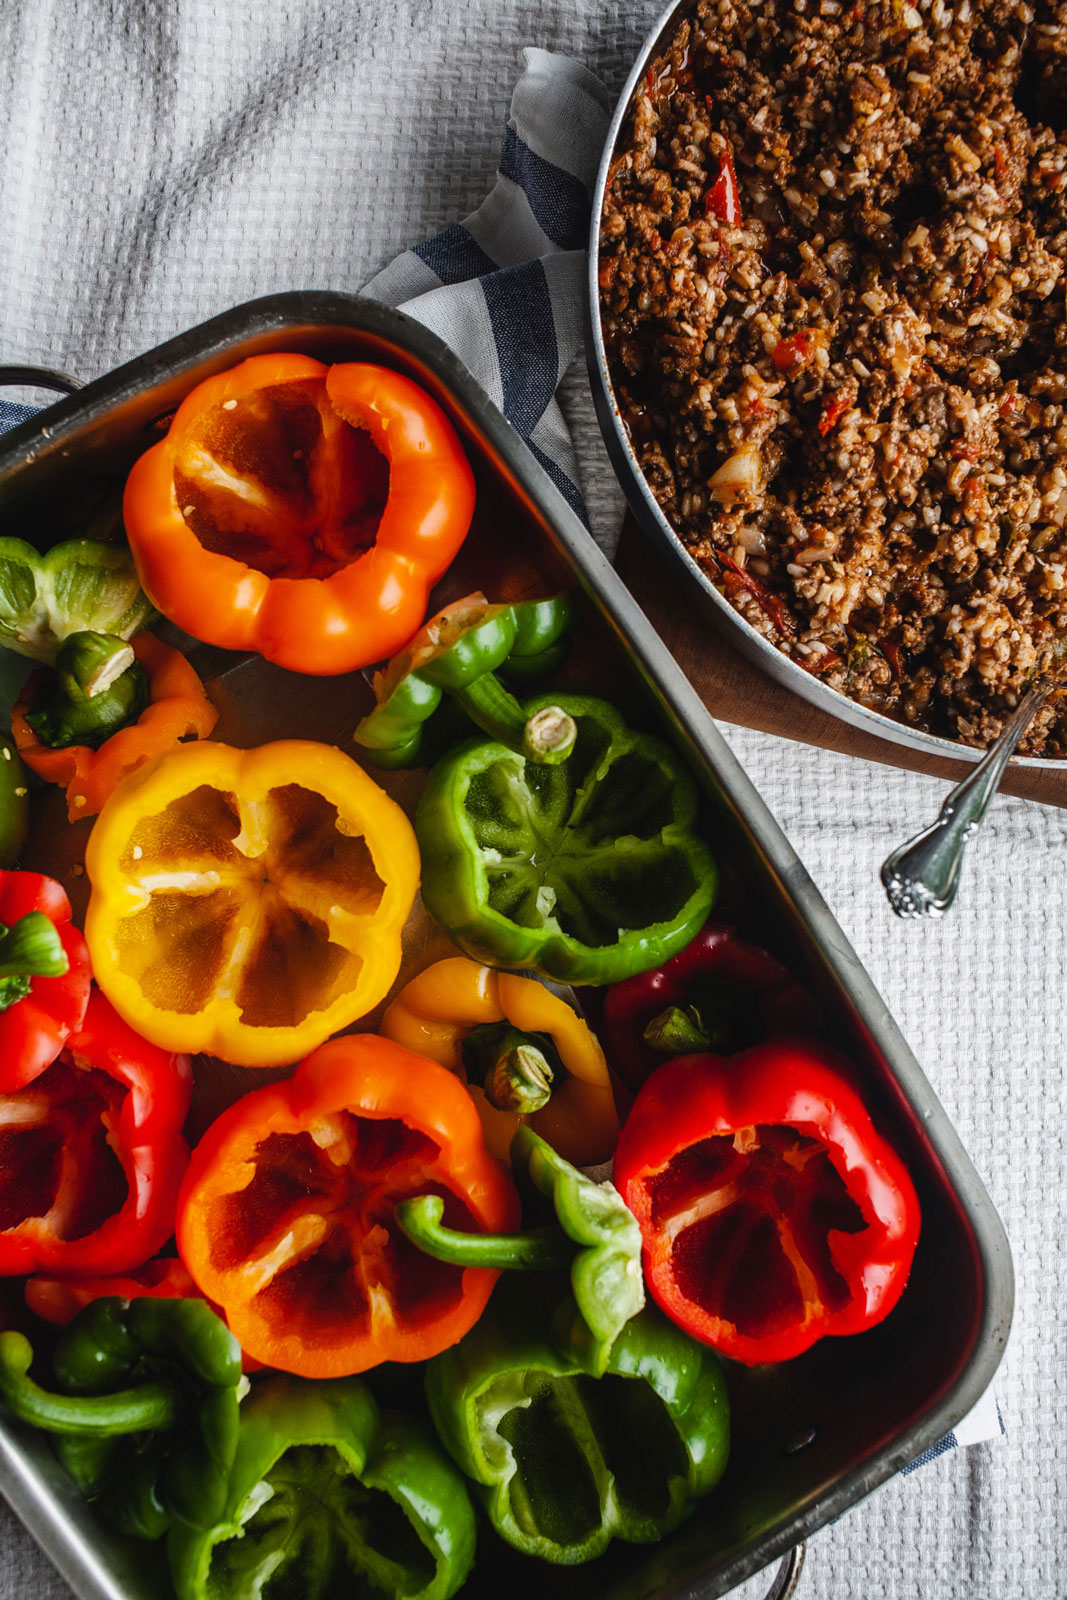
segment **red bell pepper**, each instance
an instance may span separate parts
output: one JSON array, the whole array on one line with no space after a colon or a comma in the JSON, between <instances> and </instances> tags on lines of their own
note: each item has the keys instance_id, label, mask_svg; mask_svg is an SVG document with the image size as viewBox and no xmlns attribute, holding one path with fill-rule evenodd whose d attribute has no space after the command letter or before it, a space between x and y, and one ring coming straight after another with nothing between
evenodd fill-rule
<instances>
[{"instance_id":1,"label":"red bell pepper","mask_svg":"<svg viewBox=\"0 0 1067 1600\"><path fill-rule=\"evenodd\" d=\"M445 1201L444 1225L470 1232L506 1233L519 1227L520 1207L513 1180L486 1150L478 1111L462 1082L447 1069L380 1036L363 1034L337 1037L308 1055L290 1079L247 1094L219 1117L196 1146L179 1200L176 1235L180 1255L203 1295L219 1306L242 1349L270 1366L311 1378L339 1377L365 1370L385 1361L413 1362L428 1358L455 1343L474 1325L484 1308L499 1272L438 1261L412 1245L395 1220L395 1206L401 1199L429 1194Z\"/></svg>"},{"instance_id":2,"label":"red bell pepper","mask_svg":"<svg viewBox=\"0 0 1067 1600\"><path fill-rule=\"evenodd\" d=\"M0 871L0 1094L11 1094L39 1076L55 1059L73 1031L82 1026L91 982L88 952L82 934L72 925L70 900L58 882L41 874L25 871Z\"/></svg>"},{"instance_id":3,"label":"red bell pepper","mask_svg":"<svg viewBox=\"0 0 1067 1600\"><path fill-rule=\"evenodd\" d=\"M863 1105L826 1048L780 1040L726 1059L708 1055L670 1060L653 1075L637 1097L614 1158L614 1183L642 1227L646 1280L661 1309L691 1335L744 1364L784 1361L800 1354L823 1336L863 1332L891 1312L906 1284L920 1229L919 1203L903 1162L875 1129Z\"/></svg>"},{"instance_id":4,"label":"red bell pepper","mask_svg":"<svg viewBox=\"0 0 1067 1600\"><path fill-rule=\"evenodd\" d=\"M682 951L660 967L612 985L606 993L600 1034L611 1068L635 1091L667 1057L711 1051L728 1054L742 1047L787 1034L812 1034L821 1031L822 1013L816 1001L778 960L762 949L737 937L734 928L712 922Z\"/></svg>"},{"instance_id":5,"label":"red bell pepper","mask_svg":"<svg viewBox=\"0 0 1067 1600\"><path fill-rule=\"evenodd\" d=\"M120 1273L141 1265L162 1246L173 1230L175 1202L189 1154L181 1130L190 1102L192 1079L189 1058L171 1054L142 1040L117 1014L99 991L92 991L81 1029L71 1034L59 1058L27 1088L0 1097L0 1275L43 1271L75 1276Z\"/></svg>"}]
</instances>

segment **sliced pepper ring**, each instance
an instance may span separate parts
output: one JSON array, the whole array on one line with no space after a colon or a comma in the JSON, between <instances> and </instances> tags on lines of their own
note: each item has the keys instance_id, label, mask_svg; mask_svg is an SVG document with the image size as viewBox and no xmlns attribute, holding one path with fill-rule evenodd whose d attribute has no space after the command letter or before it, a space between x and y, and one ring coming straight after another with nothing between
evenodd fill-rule
<instances>
[{"instance_id":1,"label":"sliced pepper ring","mask_svg":"<svg viewBox=\"0 0 1067 1600\"><path fill-rule=\"evenodd\" d=\"M306 741L282 741L245 751L206 741L182 746L133 774L105 806L90 838L85 861L92 888L85 929L97 980L122 1015L147 1038L168 1048L209 1052L246 1067L288 1064L371 1009L389 989L401 962L400 934L417 888L419 865L414 835L404 813L361 768L335 748Z\"/></svg>"},{"instance_id":2,"label":"sliced pepper ring","mask_svg":"<svg viewBox=\"0 0 1067 1600\"><path fill-rule=\"evenodd\" d=\"M166 437L139 459L128 478L123 507L129 542L145 589L162 613L199 638L232 649L254 650L280 665L304 674L340 674L388 657L415 632L425 613L429 589L449 564L467 533L474 506L473 475L453 428L429 394L399 372L361 362L328 367L307 356L284 353L255 356L199 384L180 405Z\"/></svg>"},{"instance_id":3,"label":"sliced pepper ring","mask_svg":"<svg viewBox=\"0 0 1067 1600\"><path fill-rule=\"evenodd\" d=\"M25 719L41 679L36 675L28 681L12 714L12 734L25 763L40 777L67 790L68 817L73 821L98 814L107 798L129 773L190 737L208 738L219 714L206 696L201 681L182 653L145 632L140 632L129 643L148 680L149 704L135 722L111 735L97 750L83 744L54 748L40 742Z\"/></svg>"},{"instance_id":4,"label":"sliced pepper ring","mask_svg":"<svg viewBox=\"0 0 1067 1600\"><path fill-rule=\"evenodd\" d=\"M487 1145L496 1156L506 1160L517 1125L527 1123L567 1160L587 1167L610 1159L618 1139L619 1119L603 1050L585 1021L561 998L536 980L513 973L500 972L460 956L435 963L411 980L389 1005L380 1024L383 1035L429 1057L463 1078L462 1041L472 1028L506 1021L523 1031L550 1035L566 1073L562 1083L554 1084L548 1105L528 1115L499 1110L487 1101L484 1089L474 1083L467 1086L482 1119Z\"/></svg>"},{"instance_id":5,"label":"sliced pepper ring","mask_svg":"<svg viewBox=\"0 0 1067 1600\"><path fill-rule=\"evenodd\" d=\"M234 1104L211 1125L195 1150L179 1200L176 1234L180 1256L203 1294L221 1307L243 1350L268 1365L306 1377L336 1377L361 1372L384 1361L421 1361L459 1340L483 1311L498 1272L435 1262L409 1243L393 1215L399 1200L426 1193L441 1197L450 1226L494 1232L517 1229L522 1211L513 1181L486 1150L474 1103L457 1079L440 1066L376 1035L358 1034L333 1039L302 1062L291 1079L255 1091Z\"/></svg>"}]
</instances>

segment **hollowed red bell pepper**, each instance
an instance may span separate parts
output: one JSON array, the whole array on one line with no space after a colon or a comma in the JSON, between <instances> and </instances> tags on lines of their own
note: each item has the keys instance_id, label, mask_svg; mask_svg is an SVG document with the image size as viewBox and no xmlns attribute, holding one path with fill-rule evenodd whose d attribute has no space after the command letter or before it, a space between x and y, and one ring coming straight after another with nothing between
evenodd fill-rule
<instances>
[{"instance_id":1,"label":"hollowed red bell pepper","mask_svg":"<svg viewBox=\"0 0 1067 1600\"><path fill-rule=\"evenodd\" d=\"M28 1087L0 1097L0 1274L9 1275L41 1271L76 1276L120 1273L141 1265L162 1246L173 1230L175 1202L189 1153L181 1132L190 1101L192 1082L189 1060L150 1045L124 1023L99 991L92 992L81 1028L70 1036L59 1058Z\"/></svg>"},{"instance_id":2,"label":"hollowed red bell pepper","mask_svg":"<svg viewBox=\"0 0 1067 1600\"><path fill-rule=\"evenodd\" d=\"M678 1058L661 1067L638 1094L615 1155L614 1182L642 1228L646 1280L656 1301L686 1332L745 1364L783 1361L799 1355L824 1335L858 1334L888 1315L905 1287L920 1231L919 1203L904 1164L880 1134L828 1050L780 1040L726 1059L708 1055Z\"/></svg>"},{"instance_id":3,"label":"hollowed red bell pepper","mask_svg":"<svg viewBox=\"0 0 1067 1600\"><path fill-rule=\"evenodd\" d=\"M658 968L612 985L605 995L601 1037L611 1067L631 1089L637 1089L669 1056L710 1052L728 1054L746 1046L786 1034L815 1034L821 1030L822 1009L785 966L763 949L738 938L734 928L711 921L685 949Z\"/></svg>"},{"instance_id":4,"label":"hollowed red bell pepper","mask_svg":"<svg viewBox=\"0 0 1067 1600\"><path fill-rule=\"evenodd\" d=\"M0 871L0 1094L11 1094L39 1076L55 1059L73 1031L82 1025L91 982L88 952L82 934L72 925L70 901L58 881L29 871Z\"/></svg>"},{"instance_id":5,"label":"hollowed red bell pepper","mask_svg":"<svg viewBox=\"0 0 1067 1600\"><path fill-rule=\"evenodd\" d=\"M446 1226L495 1234L518 1228L521 1209L512 1179L486 1150L477 1109L462 1083L449 1070L378 1035L340 1036L315 1050L288 1080L247 1094L219 1117L196 1147L180 1198L176 1231L180 1255L202 1293L219 1306L243 1350L267 1364L308 1378L343 1377L388 1361L421 1361L457 1342L478 1320L499 1273L483 1267L460 1267L426 1256L404 1235L394 1215L398 1201L423 1194L442 1198Z\"/></svg>"}]
</instances>

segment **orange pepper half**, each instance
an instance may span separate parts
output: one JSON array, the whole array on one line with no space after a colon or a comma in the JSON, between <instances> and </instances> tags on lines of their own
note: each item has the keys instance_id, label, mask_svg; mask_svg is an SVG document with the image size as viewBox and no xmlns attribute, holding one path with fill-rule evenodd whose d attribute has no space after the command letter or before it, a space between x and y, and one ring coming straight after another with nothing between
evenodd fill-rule
<instances>
[{"instance_id":1,"label":"orange pepper half","mask_svg":"<svg viewBox=\"0 0 1067 1600\"><path fill-rule=\"evenodd\" d=\"M455 431L431 396L403 375L365 362L328 366L300 354L258 355L197 385L179 407L166 437L136 462L126 485L123 517L142 586L160 612L197 637L230 649L253 650L284 667L309 674L343 674L394 654L423 622L429 590L450 563L468 531L474 506L474 478Z\"/></svg>"},{"instance_id":2,"label":"orange pepper half","mask_svg":"<svg viewBox=\"0 0 1067 1600\"><path fill-rule=\"evenodd\" d=\"M510 1232L519 1226L521 1208L514 1183L486 1149L477 1112L462 1083L443 1067L375 1034L356 1034L329 1041L301 1063L291 1078L255 1091L235 1103L210 1126L195 1150L179 1197L176 1236L181 1258L205 1297L220 1306L242 1349L269 1366L311 1378L337 1377L366 1370L384 1361L419 1362L458 1342L480 1317L499 1272L452 1265L426 1255L411 1243L395 1221L396 1203L427 1193L444 1199L446 1224L469 1231Z\"/></svg>"},{"instance_id":3,"label":"orange pepper half","mask_svg":"<svg viewBox=\"0 0 1067 1600\"><path fill-rule=\"evenodd\" d=\"M186 744L133 774L105 805L88 841L86 865L92 888L84 929L96 980L123 1017L145 1037L167 1048L209 1053L249 1067L288 1065L382 1000L400 968L402 931L418 884L419 858L412 827L402 810L356 763L332 746L290 739L243 751L208 741Z\"/></svg>"},{"instance_id":4,"label":"orange pepper half","mask_svg":"<svg viewBox=\"0 0 1067 1600\"><path fill-rule=\"evenodd\" d=\"M205 738L213 731L219 713L205 695L202 683L181 652L166 645L147 632L141 632L129 642L148 679L149 704L133 724L116 732L97 749L82 745L53 748L40 742L25 719L43 675L35 674L26 685L12 713L12 734L25 764L41 778L66 789L69 820L97 815L109 795L132 771L190 737Z\"/></svg>"}]
</instances>

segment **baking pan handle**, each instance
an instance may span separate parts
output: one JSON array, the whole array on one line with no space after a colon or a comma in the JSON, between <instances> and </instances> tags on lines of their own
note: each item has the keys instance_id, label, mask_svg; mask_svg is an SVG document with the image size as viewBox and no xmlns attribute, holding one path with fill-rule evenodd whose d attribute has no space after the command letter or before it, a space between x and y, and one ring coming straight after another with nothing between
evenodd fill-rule
<instances>
[{"instance_id":1,"label":"baking pan handle","mask_svg":"<svg viewBox=\"0 0 1067 1600\"><path fill-rule=\"evenodd\" d=\"M20 365L0 366L0 387L33 387L59 391L65 394L73 394L83 386L81 380L59 371L36 366Z\"/></svg>"},{"instance_id":2,"label":"baking pan handle","mask_svg":"<svg viewBox=\"0 0 1067 1600\"><path fill-rule=\"evenodd\" d=\"M794 1546L782 1560L774 1581L764 1600L791 1600L797 1590L805 1558L805 1546L802 1542Z\"/></svg>"}]
</instances>

